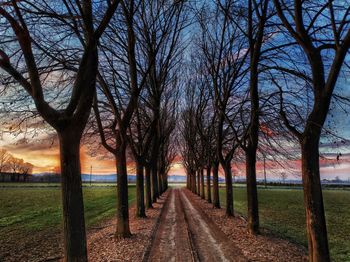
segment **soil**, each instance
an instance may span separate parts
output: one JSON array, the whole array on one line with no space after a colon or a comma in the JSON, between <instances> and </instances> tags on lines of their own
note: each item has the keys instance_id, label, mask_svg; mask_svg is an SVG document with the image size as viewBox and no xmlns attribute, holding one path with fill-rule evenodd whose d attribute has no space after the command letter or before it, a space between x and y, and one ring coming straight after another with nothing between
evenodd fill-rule
<instances>
[{"instance_id":1,"label":"soil","mask_svg":"<svg viewBox=\"0 0 350 262\"><path fill-rule=\"evenodd\" d=\"M280 262L291 261L295 262L302 261L308 261L306 249L302 246L292 243L288 240L282 239L274 235L266 229L262 229L261 235L251 235L247 230L247 223L245 219L239 215L235 215L235 217L227 217L224 209L213 208L213 205L202 199L185 188L183 192L197 209L202 211L211 222L221 229L230 240L233 245L240 249L246 258L250 261L272 262L276 261ZM229 261L237 261L235 258Z\"/></svg>"},{"instance_id":2,"label":"soil","mask_svg":"<svg viewBox=\"0 0 350 262\"><path fill-rule=\"evenodd\" d=\"M164 210L161 219L161 224L155 238L148 261L213 261L234 261L247 261L243 254L235 245L231 243L227 236L207 217L204 214L201 210L196 207L184 192L184 189L170 189L170 195L168 203L164 206Z\"/></svg>"},{"instance_id":3,"label":"soil","mask_svg":"<svg viewBox=\"0 0 350 262\"><path fill-rule=\"evenodd\" d=\"M150 247L150 243L152 243L154 238L154 232L156 232L159 224L159 219L163 205L170 201L167 201L168 195L168 191L161 196L158 202L153 204L153 208L146 211L147 218L137 218L133 215L136 213L135 207L132 207L129 212L130 214L129 224L132 235L130 238L122 239L115 238L116 223L115 219L111 221L112 223L101 228L97 228L95 232L91 232L88 235L88 257L89 261L97 262L108 261L143 261L145 254L147 254Z\"/></svg>"},{"instance_id":4,"label":"soil","mask_svg":"<svg viewBox=\"0 0 350 262\"><path fill-rule=\"evenodd\" d=\"M188 226L185 220L185 217L181 203L179 189L170 189L169 195L170 193L169 199L165 205L160 220L160 225L155 236L149 256L146 260L151 261L193 261L193 253L188 232Z\"/></svg>"},{"instance_id":5,"label":"soil","mask_svg":"<svg viewBox=\"0 0 350 262\"><path fill-rule=\"evenodd\" d=\"M307 261L306 250L302 247L285 240L272 235L268 230L263 229L261 235L252 235L247 232L247 223L241 216L227 217L224 209L217 209L198 196L186 189L180 189L171 189L169 193L169 199L165 205L160 221L161 225L158 229L151 250L149 257L146 257L146 261L259 261L263 262L272 261Z\"/></svg>"}]
</instances>

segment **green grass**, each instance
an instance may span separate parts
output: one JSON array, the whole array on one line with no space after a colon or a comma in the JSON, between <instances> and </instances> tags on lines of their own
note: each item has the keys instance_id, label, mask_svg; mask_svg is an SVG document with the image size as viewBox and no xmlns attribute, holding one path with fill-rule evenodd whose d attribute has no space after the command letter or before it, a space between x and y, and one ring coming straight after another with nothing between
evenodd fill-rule
<instances>
[{"instance_id":1,"label":"green grass","mask_svg":"<svg viewBox=\"0 0 350 262\"><path fill-rule=\"evenodd\" d=\"M7 232L11 232L11 234L17 234L19 238L24 231L33 232L48 229L56 229L61 227L62 216L61 207L61 192L59 188L54 188L38 187L38 183L35 187L16 187L12 188L6 187L0 188L0 238L6 237ZM105 219L111 218L116 212L116 188L111 186L105 187L100 186L98 187L84 187L83 191L84 197L85 219L88 227L100 222ZM134 202L136 191L134 186L129 186L129 203Z\"/></svg>"},{"instance_id":2,"label":"green grass","mask_svg":"<svg viewBox=\"0 0 350 262\"><path fill-rule=\"evenodd\" d=\"M275 234L307 247L305 220L305 216L303 202L303 194L302 190L294 189L280 189L277 188L273 189L258 189L260 222L262 227L265 227ZM350 261L350 191L340 190L323 190L330 249L332 261ZM234 205L235 211L245 216L247 211L247 206L246 189L241 187L234 187ZM220 200L223 206L225 205L225 190L220 188Z\"/></svg>"},{"instance_id":3,"label":"green grass","mask_svg":"<svg viewBox=\"0 0 350 262\"><path fill-rule=\"evenodd\" d=\"M3 188L43 188L60 187L60 183L54 182L8 182L4 183L0 183L0 189ZM90 182L84 182L82 183L83 187L116 187L116 183L110 182L111 183L105 182L93 182L90 186ZM129 186L133 185L137 185L134 183L129 183Z\"/></svg>"}]
</instances>

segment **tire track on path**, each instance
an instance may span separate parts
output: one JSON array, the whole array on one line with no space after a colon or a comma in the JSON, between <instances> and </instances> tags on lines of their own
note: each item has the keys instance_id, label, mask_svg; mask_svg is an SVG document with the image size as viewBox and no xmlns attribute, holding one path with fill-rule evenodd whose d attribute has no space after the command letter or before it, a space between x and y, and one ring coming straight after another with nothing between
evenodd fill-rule
<instances>
[{"instance_id":1,"label":"tire track on path","mask_svg":"<svg viewBox=\"0 0 350 262\"><path fill-rule=\"evenodd\" d=\"M155 239L152 245L148 261L165 261L169 262L184 261L193 261L193 255L186 223L183 210L181 205L179 193L179 189L170 189L170 195L164 207L163 213L161 215L159 228L156 233Z\"/></svg>"},{"instance_id":2,"label":"tire track on path","mask_svg":"<svg viewBox=\"0 0 350 262\"><path fill-rule=\"evenodd\" d=\"M199 261L206 261L210 262L221 261L225 262L230 261L249 261L244 256L240 249L237 248L220 229L213 222L213 221L200 210L191 199L191 193L184 191L187 189L181 189L180 192L181 197L180 198L183 204L184 210L190 233L194 243L195 248Z\"/></svg>"}]
</instances>

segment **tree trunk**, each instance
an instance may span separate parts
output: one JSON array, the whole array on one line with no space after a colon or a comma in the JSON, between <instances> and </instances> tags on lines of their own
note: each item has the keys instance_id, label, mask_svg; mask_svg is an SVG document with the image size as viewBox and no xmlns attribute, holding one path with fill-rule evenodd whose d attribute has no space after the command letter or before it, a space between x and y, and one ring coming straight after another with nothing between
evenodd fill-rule
<instances>
[{"instance_id":1,"label":"tree trunk","mask_svg":"<svg viewBox=\"0 0 350 262\"><path fill-rule=\"evenodd\" d=\"M204 199L205 199L205 193L204 178L204 169L202 169L200 170L201 184L201 198Z\"/></svg>"},{"instance_id":2,"label":"tree trunk","mask_svg":"<svg viewBox=\"0 0 350 262\"><path fill-rule=\"evenodd\" d=\"M306 214L306 221L308 241L309 259L310 262L330 261L325 215L323 202L322 189L320 180L319 163L319 139L320 135L306 129L301 146L302 152L302 174L304 194L304 202Z\"/></svg>"},{"instance_id":3,"label":"tree trunk","mask_svg":"<svg viewBox=\"0 0 350 262\"><path fill-rule=\"evenodd\" d=\"M149 167L147 165L145 168L146 173L145 178L146 176L146 207L149 208L153 208L152 204L152 200L151 185L151 171Z\"/></svg>"},{"instance_id":4,"label":"tree trunk","mask_svg":"<svg viewBox=\"0 0 350 262\"><path fill-rule=\"evenodd\" d=\"M196 173L197 172L193 171L192 176L192 183L193 193L197 194L197 186L196 177Z\"/></svg>"},{"instance_id":5,"label":"tree trunk","mask_svg":"<svg viewBox=\"0 0 350 262\"><path fill-rule=\"evenodd\" d=\"M160 171L162 170L160 168L157 173L157 180L158 184L159 196L163 193L162 182L162 175Z\"/></svg>"},{"instance_id":6,"label":"tree trunk","mask_svg":"<svg viewBox=\"0 0 350 262\"><path fill-rule=\"evenodd\" d=\"M214 163L213 168L213 206L216 208L221 208L220 204L219 189L218 172L218 167L219 167L218 163Z\"/></svg>"},{"instance_id":7,"label":"tree trunk","mask_svg":"<svg viewBox=\"0 0 350 262\"><path fill-rule=\"evenodd\" d=\"M144 177L143 166L140 161L136 161L136 197L137 201L136 206L136 217L146 217L145 209L144 196Z\"/></svg>"},{"instance_id":8,"label":"tree trunk","mask_svg":"<svg viewBox=\"0 0 350 262\"><path fill-rule=\"evenodd\" d=\"M162 192L163 190L162 194L163 193L166 191L167 187L167 182L166 184L167 176L163 170L162 175Z\"/></svg>"},{"instance_id":9,"label":"tree trunk","mask_svg":"<svg viewBox=\"0 0 350 262\"><path fill-rule=\"evenodd\" d=\"M252 234L259 234L259 223L258 200L256 177L256 155L259 137L259 115L260 111L259 102L259 92L258 88L259 72L258 67L261 54L261 49L263 41L266 12L265 10L260 18L259 16L259 22L257 25L257 31L254 39L253 30L253 8L252 1L249 1L249 14L248 31L250 51L250 78L249 82L250 104L250 126L248 130L248 145L245 153L246 155L246 170L247 190L248 212L248 231ZM267 1L264 9L267 7Z\"/></svg>"},{"instance_id":10,"label":"tree trunk","mask_svg":"<svg viewBox=\"0 0 350 262\"><path fill-rule=\"evenodd\" d=\"M258 196L256 178L256 149L249 150L249 148L246 152L246 168L247 190L248 213L248 231L252 234L259 234L259 219L258 200Z\"/></svg>"},{"instance_id":11,"label":"tree trunk","mask_svg":"<svg viewBox=\"0 0 350 262\"><path fill-rule=\"evenodd\" d=\"M165 176L165 190L169 189L168 188L168 173L166 173Z\"/></svg>"},{"instance_id":12,"label":"tree trunk","mask_svg":"<svg viewBox=\"0 0 350 262\"><path fill-rule=\"evenodd\" d=\"M151 181L152 195L152 199L153 203L157 203L157 198L159 198L159 186L158 181L159 183L158 174L158 169L159 171L158 165L159 147L160 149L159 136L159 113L158 104L154 110L153 114L154 114L153 118L155 121L155 126L153 126L154 129L152 146L151 151Z\"/></svg>"},{"instance_id":13,"label":"tree trunk","mask_svg":"<svg viewBox=\"0 0 350 262\"><path fill-rule=\"evenodd\" d=\"M226 191L226 215L229 216L234 216L233 201L233 192L232 175L231 164L230 162L226 162L224 168L225 175Z\"/></svg>"},{"instance_id":14,"label":"tree trunk","mask_svg":"<svg viewBox=\"0 0 350 262\"><path fill-rule=\"evenodd\" d=\"M207 199L208 203L212 203L211 196L211 185L210 180L211 168L209 165L207 168Z\"/></svg>"},{"instance_id":15,"label":"tree trunk","mask_svg":"<svg viewBox=\"0 0 350 262\"><path fill-rule=\"evenodd\" d=\"M201 188L201 182L200 171L198 171L200 170L196 171L197 177L197 195L200 196Z\"/></svg>"},{"instance_id":16,"label":"tree trunk","mask_svg":"<svg viewBox=\"0 0 350 262\"><path fill-rule=\"evenodd\" d=\"M116 237L126 238L131 236L129 225L129 221L128 198L128 183L127 178L126 155L126 146L123 142L118 144L119 148L116 154L117 170L117 222Z\"/></svg>"},{"instance_id":17,"label":"tree trunk","mask_svg":"<svg viewBox=\"0 0 350 262\"><path fill-rule=\"evenodd\" d=\"M190 185L190 176L188 172L187 171L186 178L186 185L187 189L191 190Z\"/></svg>"},{"instance_id":18,"label":"tree trunk","mask_svg":"<svg viewBox=\"0 0 350 262\"><path fill-rule=\"evenodd\" d=\"M152 181L151 179L152 185L152 202L155 203L157 202L157 199L159 196L158 180L157 175L157 164L155 163L153 163L151 171L151 175Z\"/></svg>"},{"instance_id":19,"label":"tree trunk","mask_svg":"<svg viewBox=\"0 0 350 262\"><path fill-rule=\"evenodd\" d=\"M84 212L83 197L81 176L80 157L80 136L74 135L71 130L67 130L59 134L60 152L62 199L64 235L64 243L65 261L87 261L87 251L85 225Z\"/></svg>"}]
</instances>

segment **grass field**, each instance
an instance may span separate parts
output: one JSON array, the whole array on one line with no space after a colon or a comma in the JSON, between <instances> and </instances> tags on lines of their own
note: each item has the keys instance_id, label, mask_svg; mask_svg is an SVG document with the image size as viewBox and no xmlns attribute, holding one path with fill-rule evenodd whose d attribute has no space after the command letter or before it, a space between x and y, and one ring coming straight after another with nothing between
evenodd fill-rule
<instances>
[{"instance_id":1,"label":"grass field","mask_svg":"<svg viewBox=\"0 0 350 262\"><path fill-rule=\"evenodd\" d=\"M258 189L260 216L261 225L276 234L292 241L303 245L307 247L305 220L305 216L303 204L303 195L302 190L294 189L281 189L276 188L272 189ZM328 231L330 249L332 261L343 262L350 261L350 191L340 190L324 190L324 198ZM246 189L242 187L234 187L234 205L235 211L245 216L247 211ZM225 205L225 189L220 189L220 198L222 205Z\"/></svg>"},{"instance_id":2,"label":"grass field","mask_svg":"<svg viewBox=\"0 0 350 262\"><path fill-rule=\"evenodd\" d=\"M17 187L9 186L0 188L0 260L12 257L14 253L23 252L28 253L28 260L42 256L51 248L54 255L55 251L55 247L60 241L59 236L62 232L61 195L60 187L44 187L48 184L36 184L34 185L27 184L26 187ZM88 187L83 188L84 198L85 216L87 228L91 227L106 219L113 217L116 213L116 186L100 186ZM129 186L129 203L132 203L136 198L136 193L135 186ZM39 250L33 250L34 247Z\"/></svg>"},{"instance_id":3,"label":"grass field","mask_svg":"<svg viewBox=\"0 0 350 262\"><path fill-rule=\"evenodd\" d=\"M0 200L1 204L0 213L0 228L7 227L20 227L29 230L39 230L46 227L53 227L61 225L61 192L59 188L38 188L39 186L31 188L0 188ZM88 226L95 224L104 219L112 217L116 211L116 188L112 187L87 187L83 188L84 196L85 219ZM129 201L132 202L135 198L135 187L131 186L129 190ZM1 230L0 235L1 238Z\"/></svg>"}]
</instances>

